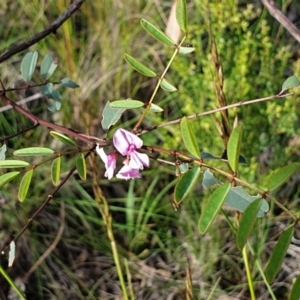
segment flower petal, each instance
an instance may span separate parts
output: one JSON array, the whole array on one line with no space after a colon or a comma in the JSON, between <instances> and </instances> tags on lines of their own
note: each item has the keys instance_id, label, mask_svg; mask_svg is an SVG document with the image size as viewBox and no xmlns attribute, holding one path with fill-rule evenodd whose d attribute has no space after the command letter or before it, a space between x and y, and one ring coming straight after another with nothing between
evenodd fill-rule
<instances>
[{"instance_id":1,"label":"flower petal","mask_svg":"<svg viewBox=\"0 0 300 300\"><path fill-rule=\"evenodd\" d=\"M149 167L149 157L148 155L144 153L140 153L136 151L133 153L131 153L129 165L131 168L138 169L143 169L144 166Z\"/></svg>"},{"instance_id":2,"label":"flower petal","mask_svg":"<svg viewBox=\"0 0 300 300\"><path fill-rule=\"evenodd\" d=\"M108 159L107 164L105 164L106 169L105 176L106 177L109 179L111 179L113 176L114 172L116 168L116 154L112 153L113 154L108 155Z\"/></svg>"},{"instance_id":3,"label":"flower petal","mask_svg":"<svg viewBox=\"0 0 300 300\"><path fill-rule=\"evenodd\" d=\"M104 151L103 147L101 147L101 149L99 144L97 144L96 149L97 154L98 154L104 163L106 164L108 159L107 160L107 156L105 152Z\"/></svg>"},{"instance_id":4,"label":"flower petal","mask_svg":"<svg viewBox=\"0 0 300 300\"><path fill-rule=\"evenodd\" d=\"M104 175L106 177L110 180L113 176L114 172L116 168L116 164L117 156L115 153L112 153L107 156L105 152L104 151L103 146L101 149L98 143L97 145L96 150L96 151L104 163L105 165L106 171Z\"/></svg>"},{"instance_id":5,"label":"flower petal","mask_svg":"<svg viewBox=\"0 0 300 300\"><path fill-rule=\"evenodd\" d=\"M121 169L117 174L116 177L122 179L129 180L127 179L141 178L141 175L137 169L133 169L128 165L124 165Z\"/></svg>"},{"instance_id":6,"label":"flower petal","mask_svg":"<svg viewBox=\"0 0 300 300\"><path fill-rule=\"evenodd\" d=\"M125 156L125 155L130 154L129 151L132 147L129 147L133 145L137 148L141 148L143 144L143 142L139 137L132 133L126 130L119 128L121 129L117 129L113 137L113 143L115 147L121 154Z\"/></svg>"}]
</instances>

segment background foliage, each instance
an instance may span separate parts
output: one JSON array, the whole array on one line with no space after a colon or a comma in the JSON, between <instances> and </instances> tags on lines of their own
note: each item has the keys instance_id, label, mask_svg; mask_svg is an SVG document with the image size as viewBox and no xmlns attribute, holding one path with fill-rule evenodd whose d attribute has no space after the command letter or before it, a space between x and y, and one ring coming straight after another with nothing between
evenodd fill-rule
<instances>
[{"instance_id":1,"label":"background foliage","mask_svg":"<svg viewBox=\"0 0 300 300\"><path fill-rule=\"evenodd\" d=\"M203 191L200 183L178 212L172 209L171 200L176 179L173 167L152 161L150 169L144 171L142 180L109 182L103 178L104 168L99 159L93 156L88 161L90 172L98 172L103 193L108 199L113 217L115 234L122 260L128 267L127 279L132 281L132 293L138 299L186 299L185 288L191 276L193 299L219 299L223 295L244 299L249 299L244 268L235 239L221 215L205 236L200 235L197 224L200 211L211 193ZM52 54L59 66L55 74L59 78L67 76L79 84L81 88L74 90L64 89L62 111L52 114L46 109L47 103L42 98L26 103L28 109L44 118L92 135L101 136L101 112L107 100L126 98L148 99L154 87L155 82L137 74L126 65L123 56L126 51L151 68L162 72L171 53L144 32L138 21L143 17L164 30L172 3L168 1L107 0L85 3L77 14L61 27L58 31L32 47L43 56L47 53ZM179 89L174 93L159 92L155 103L164 104L165 110L162 116L155 114L148 114L145 126L215 108L214 74L209 35L209 29L214 36L222 64L225 81L225 92L228 104L279 93L283 81L292 74L300 76L299 46L270 16L259 1L205 1L195 0L187 5L190 22L187 42L197 49L190 55L177 57L167 78ZM95 204L92 177L89 173L86 181L82 182L78 175L72 178L35 221L18 242L16 262L9 272L11 277L23 283L28 299L114 299L121 294L109 242L106 236L105 225ZM249 162L241 168L241 177L258 186L266 186L267 175L290 162L299 160L299 138L298 93L295 89L295 95L286 99L262 103L231 110L230 115L232 122L237 114L244 127L241 153ZM0 4L2 51L14 43L40 31L68 7L68 1L18 1ZM26 202L21 205L16 201L18 184L13 182L1 189L1 206L0 232L1 247L15 235L44 199L52 185L49 173L50 164L37 169ZM262 253L262 262L266 262L279 233L286 227L287 218L279 209L272 209L267 219L261 220L255 231L256 235L251 242L256 253ZM191 123L197 135L201 150L220 156L224 150L222 141L218 135L213 116L194 119ZM288 275L297 273L300 250L295 241L291 246L282 269L271 288L278 299L286 299L294 277ZM7 143L10 151L31 146L45 146L62 149L63 145L53 141L47 131L41 127ZM171 149L183 150L178 128L175 124L142 136L145 144L154 144ZM29 121L9 108L0 114L0 136L9 135L29 125ZM25 53L20 53L1 65L1 78L7 86L17 86L20 82L20 63ZM281 202L289 208L299 211L299 176L295 175L277 194ZM299 16L299 4L295 1L282 1L276 2L291 18ZM63 232L55 248L32 274L29 270L55 240L61 228ZM136 110L126 114L119 123L124 128L131 128L141 110ZM269 294L264 284L256 282L257 299L269 299ZM0 299L12 292L6 282L0 277ZM11 94L12 99L18 100L37 92L29 89L25 93ZM64 159L64 173L75 163L71 155ZM258 267L254 263L252 270L254 278L258 278ZM231 212L232 221L237 216Z\"/></svg>"}]
</instances>

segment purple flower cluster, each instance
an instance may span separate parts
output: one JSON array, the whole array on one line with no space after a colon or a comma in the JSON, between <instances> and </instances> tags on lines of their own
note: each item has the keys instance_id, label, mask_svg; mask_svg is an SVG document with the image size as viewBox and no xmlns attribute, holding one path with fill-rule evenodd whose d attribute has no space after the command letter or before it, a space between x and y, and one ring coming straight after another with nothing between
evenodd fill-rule
<instances>
[{"instance_id":1,"label":"purple flower cluster","mask_svg":"<svg viewBox=\"0 0 300 300\"><path fill-rule=\"evenodd\" d=\"M136 149L142 148L143 141L138 137L134 134L130 132L123 129L117 129L113 137L113 144L116 149L122 156L126 156L126 158L123 162L124 165L117 174L116 177L126 180L136 178L141 178L141 174L139 172L144 166L149 167L149 158L147 154L137 152ZM97 144L96 151L104 163L106 170L105 175L109 180L113 177L116 166L116 162L119 155L115 152L111 153L107 156L103 149Z\"/></svg>"}]
</instances>

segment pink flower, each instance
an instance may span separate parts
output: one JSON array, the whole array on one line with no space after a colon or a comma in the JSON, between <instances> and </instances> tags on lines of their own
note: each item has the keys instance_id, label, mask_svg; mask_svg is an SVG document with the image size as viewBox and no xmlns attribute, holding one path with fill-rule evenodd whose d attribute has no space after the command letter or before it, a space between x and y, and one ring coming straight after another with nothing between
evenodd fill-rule
<instances>
[{"instance_id":1,"label":"pink flower","mask_svg":"<svg viewBox=\"0 0 300 300\"><path fill-rule=\"evenodd\" d=\"M123 129L118 129L115 133L113 137L113 143L115 147L123 156L127 156L130 157L129 164L128 164L131 169L143 169L144 166L148 167L149 165L149 158L147 154L137 152L136 149L138 149L142 147L143 143L143 141L138 137L134 134L130 132Z\"/></svg>"},{"instance_id":2,"label":"pink flower","mask_svg":"<svg viewBox=\"0 0 300 300\"><path fill-rule=\"evenodd\" d=\"M108 179L111 179L113 176L116 166L117 155L116 153L112 153L107 156L103 148L100 148L99 144L97 144L96 151L104 163L105 165L106 170L105 175Z\"/></svg>"},{"instance_id":3,"label":"pink flower","mask_svg":"<svg viewBox=\"0 0 300 300\"><path fill-rule=\"evenodd\" d=\"M116 177L122 179L129 180L127 179L141 178L141 175L137 169L132 169L129 165L125 164L120 170L117 174Z\"/></svg>"}]
</instances>

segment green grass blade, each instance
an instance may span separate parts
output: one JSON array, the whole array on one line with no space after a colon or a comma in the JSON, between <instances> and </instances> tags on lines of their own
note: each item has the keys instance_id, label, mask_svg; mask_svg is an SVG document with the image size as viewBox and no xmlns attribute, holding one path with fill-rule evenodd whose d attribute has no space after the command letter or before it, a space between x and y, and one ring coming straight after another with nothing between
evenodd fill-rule
<instances>
[{"instance_id":1,"label":"green grass blade","mask_svg":"<svg viewBox=\"0 0 300 300\"><path fill-rule=\"evenodd\" d=\"M300 298L300 273L297 278L293 284L291 292L289 298L289 300L299 300Z\"/></svg>"}]
</instances>

